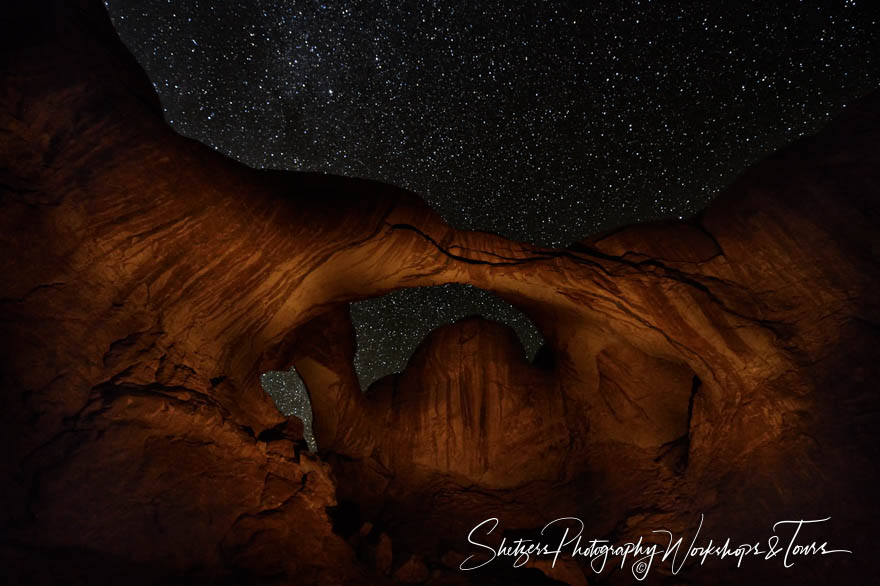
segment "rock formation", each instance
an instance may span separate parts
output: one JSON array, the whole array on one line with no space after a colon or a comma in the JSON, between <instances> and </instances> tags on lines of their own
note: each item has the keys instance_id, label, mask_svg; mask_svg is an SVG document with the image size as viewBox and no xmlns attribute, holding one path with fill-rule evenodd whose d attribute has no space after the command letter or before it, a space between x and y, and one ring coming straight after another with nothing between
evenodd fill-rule
<instances>
[{"instance_id":1,"label":"rock formation","mask_svg":"<svg viewBox=\"0 0 880 586\"><path fill-rule=\"evenodd\" d=\"M373 584L392 582L444 584L632 582L628 570L609 568L598 576L577 560L512 569L506 559L477 572L460 572L469 530L485 518L497 516L504 528L533 535L548 521L567 515L584 519L586 536L621 542L661 528L691 536L705 514L701 535L743 543L767 538L776 520L832 518L806 541L822 540L854 554L804 557L791 569L774 562L715 560L673 576L655 569L647 583L802 582L812 576L843 583L862 581L871 567L876 488L880 327L877 146L880 142L880 94L856 103L826 128L749 169L699 216L688 220L630 226L555 251L450 227L414 194L370 181L247 168L169 129L147 78L116 36L100 3L81 0L4 7L0 145L2 384L2 557L14 583L187 582ZM384 378L361 395L353 367L354 339L347 303L401 288L454 282L474 284L512 302L536 323L548 345L531 365L508 328L476 317L447 325L427 337L402 374ZM319 455L304 454L301 425L282 416L260 387L259 374L294 365L311 393Z\"/></svg>"}]
</instances>

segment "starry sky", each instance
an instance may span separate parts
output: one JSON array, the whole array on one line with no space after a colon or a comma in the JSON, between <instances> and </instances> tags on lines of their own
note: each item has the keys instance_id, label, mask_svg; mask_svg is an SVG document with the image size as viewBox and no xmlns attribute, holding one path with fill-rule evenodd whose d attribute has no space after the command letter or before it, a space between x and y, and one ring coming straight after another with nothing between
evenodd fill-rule
<instances>
[{"instance_id":1,"label":"starry sky","mask_svg":"<svg viewBox=\"0 0 880 586\"><path fill-rule=\"evenodd\" d=\"M868 1L814 2L567 2L393 1L357 2L110 0L105 3L119 34L145 68L160 96L168 122L177 130L253 167L316 171L382 180L417 192L455 227L485 230L544 245L564 246L592 233L629 222L693 215L748 165L822 125L844 107L880 85L880 4ZM402 291L352 306L359 344L357 367L363 384L402 368L418 341L435 326L475 312L510 324L517 330L530 357L541 343L539 334L522 314L485 292L464 285Z\"/></svg>"}]
</instances>

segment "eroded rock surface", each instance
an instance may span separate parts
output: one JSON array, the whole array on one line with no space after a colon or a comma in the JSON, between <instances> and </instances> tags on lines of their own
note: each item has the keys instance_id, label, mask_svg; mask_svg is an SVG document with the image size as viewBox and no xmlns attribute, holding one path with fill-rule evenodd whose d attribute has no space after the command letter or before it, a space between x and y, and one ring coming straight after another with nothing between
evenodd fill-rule
<instances>
[{"instance_id":1,"label":"eroded rock surface","mask_svg":"<svg viewBox=\"0 0 880 586\"><path fill-rule=\"evenodd\" d=\"M99 2L81 1L5 7L0 132L2 383L2 557L18 581L104 583L177 580L246 583L506 583L597 578L583 565L511 569L502 561L489 572L460 573L469 528L493 515L507 528L533 532L559 516L580 516L588 536L621 541L662 528L690 536L704 513L703 535L746 541L767 538L777 520L832 517L825 530L809 536L850 550L855 554L806 558L790 569L757 560L737 570L724 560L689 570L690 584L823 578L856 583L867 574L876 522L878 377L880 327L877 146L880 142L880 95L855 104L820 134L804 139L749 170L697 218L627 227L555 251L451 228L412 193L374 182L308 174L254 171L176 134L165 123L150 83L117 38ZM427 337L403 373L385 378L361 395L352 364L355 346L347 304L402 287L467 282L503 296L531 317L549 344L530 365L511 331L476 317L445 326ZM280 415L260 387L259 373L295 365L311 392L319 457L302 454L301 427ZM603 574L606 583L630 583L626 570ZM651 581L677 583L657 570ZM358 538L365 520L376 526Z\"/></svg>"}]
</instances>

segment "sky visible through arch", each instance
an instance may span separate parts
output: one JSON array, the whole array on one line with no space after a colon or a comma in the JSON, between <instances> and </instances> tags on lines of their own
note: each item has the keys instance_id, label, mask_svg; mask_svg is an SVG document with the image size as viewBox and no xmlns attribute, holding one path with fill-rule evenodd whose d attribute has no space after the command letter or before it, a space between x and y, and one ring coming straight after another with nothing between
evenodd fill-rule
<instances>
[{"instance_id":1,"label":"sky visible through arch","mask_svg":"<svg viewBox=\"0 0 880 586\"><path fill-rule=\"evenodd\" d=\"M520 311L491 293L473 286L460 284L448 284L432 287L422 287L399 290L381 297L352 304L351 312L357 335L358 349L354 363L363 390L367 389L373 382L386 375L402 371L412 353L426 335L441 325L472 315L477 315L509 325L516 333L529 360L533 359L543 340L535 325Z\"/></svg>"}]
</instances>

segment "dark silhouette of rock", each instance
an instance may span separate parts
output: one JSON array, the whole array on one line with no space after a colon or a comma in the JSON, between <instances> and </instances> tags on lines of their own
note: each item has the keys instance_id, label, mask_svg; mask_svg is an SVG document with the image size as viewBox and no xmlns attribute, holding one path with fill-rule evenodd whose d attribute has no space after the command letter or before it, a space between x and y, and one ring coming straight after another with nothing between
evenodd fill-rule
<instances>
[{"instance_id":1,"label":"dark silhouette of rock","mask_svg":"<svg viewBox=\"0 0 880 586\"><path fill-rule=\"evenodd\" d=\"M880 93L854 104L819 134L801 140L747 171L697 218L624 227L555 251L450 227L415 195L380 183L328 176L251 170L171 131L144 74L118 40L99 2L80 1L13 4L3 8L3 77L0 95L0 231L2 354L2 558L15 583L188 582L378 584L394 579L439 584L546 583L596 577L583 560L513 569L506 559L473 574L456 569L469 554L468 530L494 515L506 531L534 536L546 522L565 515L583 518L586 536L622 542L662 528L689 538L706 515L700 535L738 543L765 540L779 519L832 519L802 537L855 553L804 557L789 569L774 560L714 561L687 570L688 583L863 582L872 570L873 528L876 524L879 296L878 165ZM537 364L529 364L513 332L499 324L472 317L439 329L426 338L403 373L382 379L362 396L352 365L355 344L347 303L400 288L462 281L493 291L526 312L548 342ZM294 365L304 378L313 403L319 456L303 454L302 426L281 416L260 387L259 374ZM605 583L631 583L629 570L606 569ZM372 534L385 537L371 555L357 555ZM647 583L677 583L658 569Z\"/></svg>"}]
</instances>

